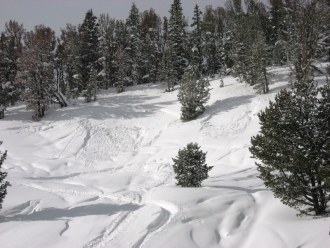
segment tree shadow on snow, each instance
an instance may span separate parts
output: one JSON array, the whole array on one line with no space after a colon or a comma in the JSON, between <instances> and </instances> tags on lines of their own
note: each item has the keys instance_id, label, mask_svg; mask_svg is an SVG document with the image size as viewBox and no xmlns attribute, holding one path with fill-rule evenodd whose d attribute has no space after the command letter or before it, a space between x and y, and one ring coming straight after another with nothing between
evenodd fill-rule
<instances>
[{"instance_id":1,"label":"tree shadow on snow","mask_svg":"<svg viewBox=\"0 0 330 248\"><path fill-rule=\"evenodd\" d=\"M227 112L242 105L244 105L250 103L251 101L255 96L253 95L242 95L244 96L232 97L222 100L218 100L211 105L212 106L207 107L204 113L199 117L202 118L206 116L208 117L202 122L206 122L209 121L212 117L213 116L220 114L224 112Z\"/></svg>"},{"instance_id":2,"label":"tree shadow on snow","mask_svg":"<svg viewBox=\"0 0 330 248\"><path fill-rule=\"evenodd\" d=\"M45 112L45 116L40 120L45 121L65 121L70 120L76 117L83 118L101 120L110 119L108 118L122 119L143 118L155 115L161 109L168 105L170 105L175 101L164 101L160 102L156 100L160 98L159 96L149 96L145 94L138 95L120 94L114 94L110 93L107 95L103 94L94 102L86 103L79 100L77 104L62 108L51 108ZM33 112L24 110L24 115L21 113L24 107L23 105L21 108L13 108L6 112L5 118L0 121L8 121L17 120L27 122L33 122L31 118Z\"/></svg>"},{"instance_id":3,"label":"tree shadow on snow","mask_svg":"<svg viewBox=\"0 0 330 248\"><path fill-rule=\"evenodd\" d=\"M134 211L139 210L140 206L133 204L116 205L106 204L92 204L94 205L81 206L68 209L50 208L43 209L39 211L28 214L19 214L9 217L0 217L0 223L15 221L50 221L57 220L65 218L71 218L87 216L94 215L103 215L110 216L123 211Z\"/></svg>"}]
</instances>

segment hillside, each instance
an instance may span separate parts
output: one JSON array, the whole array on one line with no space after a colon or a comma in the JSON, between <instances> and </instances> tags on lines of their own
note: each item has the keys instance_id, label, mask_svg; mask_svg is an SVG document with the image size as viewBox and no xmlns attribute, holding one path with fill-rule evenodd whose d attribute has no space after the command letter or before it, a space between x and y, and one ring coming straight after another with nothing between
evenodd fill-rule
<instances>
[{"instance_id":1,"label":"hillside","mask_svg":"<svg viewBox=\"0 0 330 248\"><path fill-rule=\"evenodd\" d=\"M274 67L269 70L274 74L271 78L270 93L265 95L256 94L252 87L238 83L231 75L225 78L225 88L219 88L219 80L211 81L211 98L207 105L205 113L192 122L180 122L180 105L177 99L178 89L170 93L164 93L166 86L162 84L136 86L128 88L126 92L118 94L113 90L101 91L96 102L84 103L81 97L76 104L66 108L50 108L40 122L31 122L31 113L21 104L9 108L4 119L0 121L0 139L4 142L0 149L9 151L2 170L8 172L8 179L11 183L0 214L0 247L221 247L330 247L330 218L296 217L296 211L284 205L263 185L249 150L250 138L258 133L259 127L257 113L268 105L278 91L288 86L288 70L284 67ZM210 177L202 183L202 188L183 188L176 186L172 166L172 159L188 142L198 142L202 150L207 152L207 164L215 167L209 172ZM315 78L320 84L324 83L325 76L321 75Z\"/></svg>"}]
</instances>

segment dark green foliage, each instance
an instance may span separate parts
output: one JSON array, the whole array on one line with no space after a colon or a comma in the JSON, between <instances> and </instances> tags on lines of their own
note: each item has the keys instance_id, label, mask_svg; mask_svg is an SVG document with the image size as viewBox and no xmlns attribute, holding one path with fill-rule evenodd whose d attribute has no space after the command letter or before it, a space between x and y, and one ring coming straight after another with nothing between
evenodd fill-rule
<instances>
[{"instance_id":1,"label":"dark green foliage","mask_svg":"<svg viewBox=\"0 0 330 248\"><path fill-rule=\"evenodd\" d=\"M76 68L75 69L81 80L81 84L78 87L79 92L87 88L87 84L91 75L91 68L97 68L96 62L99 57L98 50L99 43L98 38L98 29L99 25L96 21L97 17L93 15L92 9L86 13L85 18L83 22L79 27L79 39L78 55L77 57L78 63L75 64Z\"/></svg>"},{"instance_id":2,"label":"dark green foliage","mask_svg":"<svg viewBox=\"0 0 330 248\"><path fill-rule=\"evenodd\" d=\"M198 67L199 70L202 70L203 58L203 54L202 52L203 48L202 27L202 10L201 12L197 3L194 9L194 14L193 19L192 17L193 22L191 25L194 29L191 34L192 38L192 45L191 49L192 53L191 58L191 64Z\"/></svg>"},{"instance_id":3,"label":"dark green foliage","mask_svg":"<svg viewBox=\"0 0 330 248\"><path fill-rule=\"evenodd\" d=\"M7 193L6 188L9 186L11 186L9 182L5 181L6 182L3 182L7 175L7 173L6 172L2 172L0 171L0 211L2 208L2 204L5 197ZM0 169L3 163L6 158L7 154L7 151L5 151L1 156L1 150L0 153ZM2 144L1 140L0 142L0 146Z\"/></svg>"},{"instance_id":4,"label":"dark green foliage","mask_svg":"<svg viewBox=\"0 0 330 248\"><path fill-rule=\"evenodd\" d=\"M197 143L189 143L186 148L179 150L177 157L172 159L174 162L173 166L177 181L177 185L184 187L201 187L201 182L208 178L208 173L214 166L209 166L205 163L206 155L207 153L200 150L200 148Z\"/></svg>"},{"instance_id":5,"label":"dark green foliage","mask_svg":"<svg viewBox=\"0 0 330 248\"><path fill-rule=\"evenodd\" d=\"M129 82L129 80L127 77L127 62L128 58L123 49L120 45L114 55L113 65L115 69L115 73L114 78L115 78L113 86L116 87L116 91L119 93L125 91L125 87L128 86Z\"/></svg>"},{"instance_id":6,"label":"dark green foliage","mask_svg":"<svg viewBox=\"0 0 330 248\"><path fill-rule=\"evenodd\" d=\"M176 84L181 80L182 76L187 65L186 64L185 51L186 33L184 29L186 25L182 11L181 0L174 0L173 4L171 5L170 14L169 24L167 45L168 47L168 51L170 54L168 62L169 72L170 77L167 81L175 81L170 84ZM173 90L173 87L169 87L169 89Z\"/></svg>"},{"instance_id":7,"label":"dark green foliage","mask_svg":"<svg viewBox=\"0 0 330 248\"><path fill-rule=\"evenodd\" d=\"M197 67L198 66L189 66L185 71L180 88L178 95L178 98L181 104L181 120L185 121L189 121L195 119L199 115L203 113L205 109L204 104L209 100L210 96L209 82L205 79L202 79Z\"/></svg>"},{"instance_id":8,"label":"dark green foliage","mask_svg":"<svg viewBox=\"0 0 330 248\"><path fill-rule=\"evenodd\" d=\"M299 82L303 82L307 81L316 65L316 60L317 55L323 57L329 46L329 39L327 42L327 38L329 34L329 24L330 14L329 7L325 5L324 1L303 0L297 1L288 2L286 7L285 22L291 24L286 26L286 30L282 31L281 35L284 37L279 42L285 52L288 66L293 74Z\"/></svg>"},{"instance_id":9,"label":"dark green foliage","mask_svg":"<svg viewBox=\"0 0 330 248\"><path fill-rule=\"evenodd\" d=\"M204 69L203 71L208 75L212 77L217 73L220 68L221 58L220 60L221 53L217 50L217 45L219 42L217 35L216 28L217 30L216 19L212 6L206 6L205 11L203 17L202 27L203 33L203 38L204 42L203 49L204 61L205 59L204 65Z\"/></svg>"},{"instance_id":10,"label":"dark green foliage","mask_svg":"<svg viewBox=\"0 0 330 248\"><path fill-rule=\"evenodd\" d=\"M250 12L252 13L240 13L236 14L236 20L233 28L234 32L231 54L231 58L234 63L234 76L238 77L240 82L244 82L256 88L261 93L268 93L268 82L266 68L268 64L268 48L261 24L259 17L256 13Z\"/></svg>"},{"instance_id":11,"label":"dark green foliage","mask_svg":"<svg viewBox=\"0 0 330 248\"><path fill-rule=\"evenodd\" d=\"M124 48L128 57L127 63L128 69L126 70L130 73L128 75L132 84L140 84L142 76L141 75L141 68L142 64L141 53L141 41L139 29L140 23L140 18L139 11L134 1L130 10L129 16L126 21L127 30L128 32L127 47Z\"/></svg>"},{"instance_id":12,"label":"dark green foliage","mask_svg":"<svg viewBox=\"0 0 330 248\"><path fill-rule=\"evenodd\" d=\"M317 216L326 213L326 205L330 199L330 104L330 84L323 87L317 88L313 81L304 83L294 83L294 87L291 91L283 90L276 96L274 102L270 102L270 106L258 114L260 120L261 128L260 134L256 136L252 137L250 151L253 155L253 157L259 159L262 163L256 163L261 178L267 187L271 189L276 197L280 199L283 203L299 211L300 214L311 214L313 211Z\"/></svg>"},{"instance_id":13,"label":"dark green foliage","mask_svg":"<svg viewBox=\"0 0 330 248\"><path fill-rule=\"evenodd\" d=\"M91 72L90 78L88 84L87 82L87 87L84 93L85 101L88 102L95 101L96 99L96 94L98 82L97 73L96 69L92 69Z\"/></svg>"},{"instance_id":14,"label":"dark green foliage","mask_svg":"<svg viewBox=\"0 0 330 248\"><path fill-rule=\"evenodd\" d=\"M15 78L18 71L18 62L21 55L23 46L22 42L22 38L25 31L22 24L18 24L17 22L11 20L5 24L5 31L1 32L0 39L0 119L5 108L19 100L21 89L22 91L22 85L14 84L13 82Z\"/></svg>"}]
</instances>

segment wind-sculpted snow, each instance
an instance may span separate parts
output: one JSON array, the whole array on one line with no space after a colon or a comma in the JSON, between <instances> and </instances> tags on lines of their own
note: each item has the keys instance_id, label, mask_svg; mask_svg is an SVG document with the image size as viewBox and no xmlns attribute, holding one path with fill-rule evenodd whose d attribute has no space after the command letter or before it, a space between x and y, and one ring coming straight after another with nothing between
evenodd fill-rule
<instances>
[{"instance_id":1,"label":"wind-sculpted snow","mask_svg":"<svg viewBox=\"0 0 330 248\"><path fill-rule=\"evenodd\" d=\"M224 77L224 88L219 88L220 80L211 81L211 96L204 113L191 122L180 122L180 105L177 100L178 86L174 92L164 93L166 85L161 84L135 86L120 94L115 93L115 89L99 92L97 102L84 103L83 98L77 99L76 104L65 108L51 108L40 122L30 121L31 113L22 105L9 107L5 117L0 122L0 140L4 142L1 148L9 151L2 170L8 172L7 180L12 184L4 201L0 216L0 247L181 247L330 247L329 231L330 223L329 218L296 217L296 212L283 204L267 189L258 177L258 172L249 150L251 136L256 135L260 128L257 113L265 108L279 90L288 87L288 70L284 66L269 69L273 75L270 79L270 93L266 95L255 94L254 88L238 82L231 76ZM201 188L183 188L177 187L171 161L186 144L196 141L207 154L206 164L214 167L209 173L209 178L203 182ZM320 75L316 78L322 85L326 76Z\"/></svg>"}]
</instances>

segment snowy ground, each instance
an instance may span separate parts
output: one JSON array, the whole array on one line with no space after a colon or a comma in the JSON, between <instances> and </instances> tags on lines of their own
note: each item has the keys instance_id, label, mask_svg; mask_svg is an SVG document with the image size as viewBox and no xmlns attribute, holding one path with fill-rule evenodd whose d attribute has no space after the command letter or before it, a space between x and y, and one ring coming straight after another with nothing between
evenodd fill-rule
<instances>
[{"instance_id":1,"label":"snowy ground","mask_svg":"<svg viewBox=\"0 0 330 248\"><path fill-rule=\"evenodd\" d=\"M248 149L251 136L256 135L259 129L257 113L265 108L279 90L287 87L288 72L285 68L277 67L270 70L274 75L271 79L270 93L266 95L256 94L251 87L238 83L230 76L225 79L225 88L219 88L219 80L211 81L211 98L204 114L196 120L184 123L179 120L180 106L177 100L177 91L164 93L165 85L159 84L132 87L120 95L111 90L101 92L96 102L85 104L81 98L76 105L61 109L52 107L40 122L31 122L31 114L22 104L9 108L4 119L0 121L0 138L4 143L0 148L8 151L8 157L3 166L12 185L9 189L0 214L0 247L220 247L330 247L330 218L296 217L296 212L273 197L272 192L264 187ZM214 167L200 188L182 188L175 185L171 159L189 142L198 142L202 150L207 152L207 164ZM325 75L319 75L316 80L324 83Z\"/></svg>"}]
</instances>

